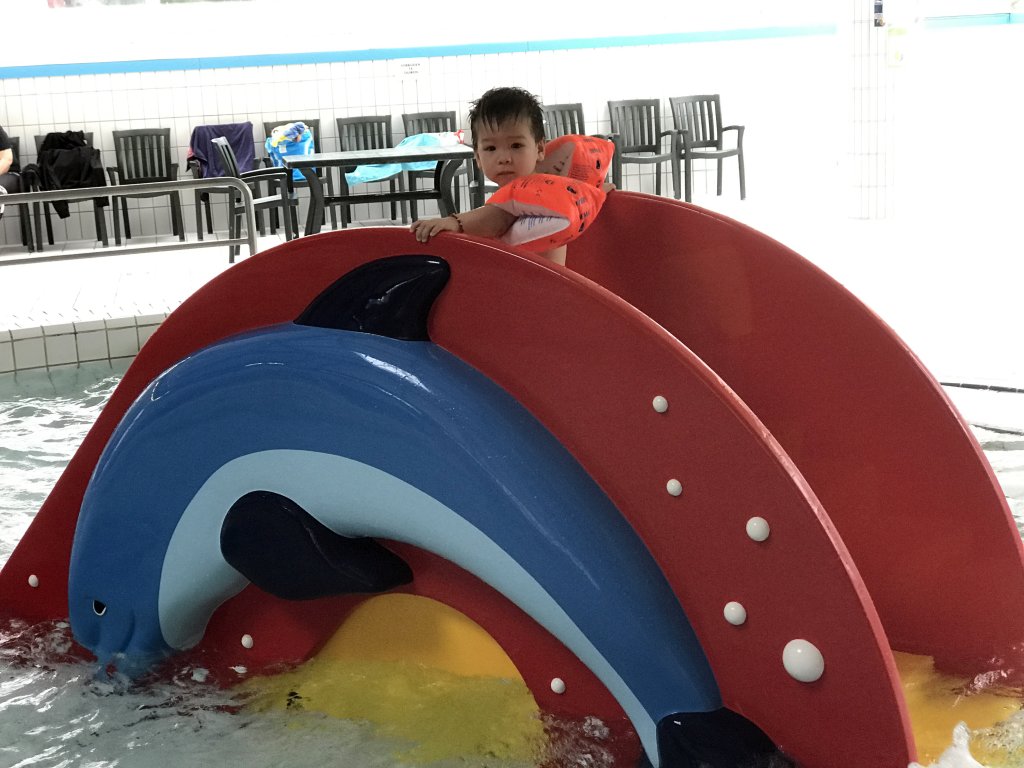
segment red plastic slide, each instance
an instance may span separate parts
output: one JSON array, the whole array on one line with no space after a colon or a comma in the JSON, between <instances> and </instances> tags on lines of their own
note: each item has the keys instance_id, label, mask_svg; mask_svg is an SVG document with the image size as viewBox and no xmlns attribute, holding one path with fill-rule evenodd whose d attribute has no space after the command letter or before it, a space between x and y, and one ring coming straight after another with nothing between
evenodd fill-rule
<instances>
[{"instance_id":1,"label":"red plastic slide","mask_svg":"<svg viewBox=\"0 0 1024 768\"><path fill-rule=\"evenodd\" d=\"M616 191L595 225L570 248L570 271L490 242L446 234L424 246L400 229L354 229L297 240L248 259L212 281L173 313L143 349L0 575L0 610L32 621L66 617L68 557L82 495L99 455L125 409L151 379L188 354L227 335L296 317L322 289L361 263L392 255L421 252L447 259L453 273L431 316L430 338L505 387L564 443L630 521L662 568L699 636L728 706L756 723L804 766L861 765L904 768L915 755L890 648L932 654L951 664L1007 653L1021 637L1022 549L1005 502L975 441L934 380L884 324L831 279L794 253L749 228L682 203ZM614 702L558 643L490 588L428 553L402 552L417 573L413 591L451 604L487 629L516 663L541 706L553 712L622 719ZM238 664L238 627L268 640L245 652L248 667L307 658L334 632L358 598L289 603L249 588L218 610L201 646ZM798 682L782 666L783 647L798 638L821 650L826 670L816 682ZM555 675L575 677L568 696L552 695L547 682ZM742 603L748 620L736 626L722 615L728 602ZM759 541L747 534L751 518L766 520L771 534Z\"/></svg>"}]
</instances>

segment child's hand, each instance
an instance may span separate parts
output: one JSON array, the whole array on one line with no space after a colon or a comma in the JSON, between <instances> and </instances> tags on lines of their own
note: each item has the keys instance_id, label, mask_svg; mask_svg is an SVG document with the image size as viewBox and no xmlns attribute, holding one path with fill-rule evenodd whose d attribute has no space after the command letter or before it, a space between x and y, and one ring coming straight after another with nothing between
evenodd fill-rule
<instances>
[{"instance_id":1,"label":"child's hand","mask_svg":"<svg viewBox=\"0 0 1024 768\"><path fill-rule=\"evenodd\" d=\"M441 232L446 231L458 232L460 229L458 221L452 217L444 217L446 218L423 219L412 223L409 230L414 234L417 240L424 243L428 242L431 237Z\"/></svg>"},{"instance_id":2,"label":"child's hand","mask_svg":"<svg viewBox=\"0 0 1024 768\"><path fill-rule=\"evenodd\" d=\"M616 189L615 184L608 182L602 184L602 189L606 194Z\"/></svg>"}]
</instances>

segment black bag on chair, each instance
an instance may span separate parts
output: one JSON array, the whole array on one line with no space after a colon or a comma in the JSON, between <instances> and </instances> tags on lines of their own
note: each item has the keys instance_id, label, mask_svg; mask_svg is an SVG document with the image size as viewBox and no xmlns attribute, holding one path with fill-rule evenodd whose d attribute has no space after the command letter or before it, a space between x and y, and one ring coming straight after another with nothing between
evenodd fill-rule
<instances>
[{"instance_id":1,"label":"black bag on chair","mask_svg":"<svg viewBox=\"0 0 1024 768\"><path fill-rule=\"evenodd\" d=\"M106 182L99 149L87 145L83 131L67 131L65 132L52 132L46 135L40 148L36 164L40 187L44 190L54 190L106 186ZM52 206L61 218L67 218L69 214L68 202L64 201L53 201ZM105 204L106 199L98 199L99 204Z\"/></svg>"}]
</instances>

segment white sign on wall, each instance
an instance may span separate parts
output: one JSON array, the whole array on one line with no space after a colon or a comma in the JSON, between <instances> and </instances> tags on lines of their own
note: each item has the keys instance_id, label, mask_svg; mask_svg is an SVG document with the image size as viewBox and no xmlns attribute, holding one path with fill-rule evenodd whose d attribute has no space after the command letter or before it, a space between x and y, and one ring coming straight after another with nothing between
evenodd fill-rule
<instances>
[{"instance_id":1,"label":"white sign on wall","mask_svg":"<svg viewBox=\"0 0 1024 768\"><path fill-rule=\"evenodd\" d=\"M426 58L412 58L410 59L397 59L390 62L391 77L403 83L414 83L418 82L421 75L425 70L426 64Z\"/></svg>"}]
</instances>

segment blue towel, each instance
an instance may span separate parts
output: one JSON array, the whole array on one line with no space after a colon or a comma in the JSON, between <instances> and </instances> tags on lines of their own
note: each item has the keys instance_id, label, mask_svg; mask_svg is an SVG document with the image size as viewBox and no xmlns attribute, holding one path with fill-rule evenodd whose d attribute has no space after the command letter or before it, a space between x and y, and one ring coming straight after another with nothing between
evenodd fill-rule
<instances>
[{"instance_id":1,"label":"blue towel","mask_svg":"<svg viewBox=\"0 0 1024 768\"><path fill-rule=\"evenodd\" d=\"M421 161L423 162L393 163L358 166L354 171L345 174L346 180L349 185L385 180L390 178L403 171L417 171L432 170L436 165L438 161ZM398 148L416 146L449 146L461 143L461 131L454 133L427 133L408 136L399 143Z\"/></svg>"}]
</instances>

